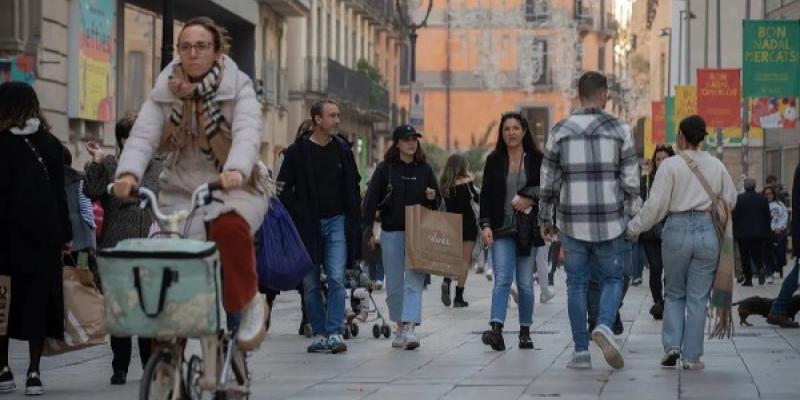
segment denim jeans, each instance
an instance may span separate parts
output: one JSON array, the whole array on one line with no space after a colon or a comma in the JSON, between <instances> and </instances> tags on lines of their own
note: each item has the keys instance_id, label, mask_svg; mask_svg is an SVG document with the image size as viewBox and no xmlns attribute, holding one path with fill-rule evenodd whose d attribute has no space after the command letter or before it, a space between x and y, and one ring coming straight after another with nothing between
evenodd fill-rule
<instances>
[{"instance_id":1,"label":"denim jeans","mask_svg":"<svg viewBox=\"0 0 800 400\"><path fill-rule=\"evenodd\" d=\"M710 217L706 212L692 211L681 213L671 214L666 221L662 234L662 257L665 268L665 295L664 316L662 330L662 343L665 351L672 349L680 351L684 360L690 362L698 362L703 353L704 331L708 299L716 272L720 246L714 226Z\"/></svg>"},{"instance_id":2,"label":"denim jeans","mask_svg":"<svg viewBox=\"0 0 800 400\"><path fill-rule=\"evenodd\" d=\"M515 238L501 238L495 240L492 246L492 260L494 267L494 284L492 295L490 322L496 322L504 324L506 318L510 289L516 275L519 304L519 320L520 326L532 326L534 302L533 273L534 264L537 248L533 248L530 256L524 257L517 256L517 244Z\"/></svg>"},{"instance_id":3,"label":"denim jeans","mask_svg":"<svg viewBox=\"0 0 800 400\"><path fill-rule=\"evenodd\" d=\"M590 325L596 325L599 310L599 306L601 294L601 278L600 269L596 267L596 262L592 262L590 266L590 277L587 296L587 308ZM618 310L622 307L624 299L627 293L631 281L635 255L636 244L625 240L624 247L623 288L618 308Z\"/></svg>"},{"instance_id":4,"label":"denim jeans","mask_svg":"<svg viewBox=\"0 0 800 400\"><path fill-rule=\"evenodd\" d=\"M588 350L589 337L587 323L587 294L591 272L595 273L601 283L601 291L599 301L598 325L612 326L615 319L622 295L624 274L624 262L625 242L623 236L602 242L588 242L572 238L562 233L561 242L565 252L565 270L567 274L568 302L568 312L576 352Z\"/></svg>"},{"instance_id":5,"label":"denim jeans","mask_svg":"<svg viewBox=\"0 0 800 400\"><path fill-rule=\"evenodd\" d=\"M633 279L641 279L644 267L645 259L642 246L637 242L630 242L631 252L631 256L630 260L631 262L630 277Z\"/></svg>"},{"instance_id":6,"label":"denim jeans","mask_svg":"<svg viewBox=\"0 0 800 400\"><path fill-rule=\"evenodd\" d=\"M800 264L796 263L792 270L785 278L783 282L778 296L773 303L771 311L771 314L778 315L786 315L788 303L792 297L794 293L798 288L798 269Z\"/></svg>"},{"instance_id":7,"label":"denim jeans","mask_svg":"<svg viewBox=\"0 0 800 400\"><path fill-rule=\"evenodd\" d=\"M324 243L324 258L323 265L327 278L327 304L323 303L320 279L320 270L314 269L306 276L303 283L304 289L304 299L309 321L315 335L328 335L340 334L345 316L345 270L347 259L347 254L345 228L345 218L342 214L335 217L320 220L322 235Z\"/></svg>"},{"instance_id":8,"label":"denim jeans","mask_svg":"<svg viewBox=\"0 0 800 400\"><path fill-rule=\"evenodd\" d=\"M383 262L385 273L386 300L389 311L390 320L394 322L409 322L422 323L422 295L425 278L425 274L409 270L405 262L405 231L382 231L380 239L381 243Z\"/></svg>"}]
</instances>

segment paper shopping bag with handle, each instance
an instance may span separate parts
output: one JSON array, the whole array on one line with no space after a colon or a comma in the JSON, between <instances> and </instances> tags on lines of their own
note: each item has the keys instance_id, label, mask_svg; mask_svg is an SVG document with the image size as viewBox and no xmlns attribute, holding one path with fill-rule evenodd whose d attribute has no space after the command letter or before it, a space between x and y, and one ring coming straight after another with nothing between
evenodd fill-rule
<instances>
[{"instance_id":1,"label":"paper shopping bag with handle","mask_svg":"<svg viewBox=\"0 0 800 400\"><path fill-rule=\"evenodd\" d=\"M0 336L6 336L9 321L11 286L11 277L7 275L0 275Z\"/></svg>"},{"instance_id":2,"label":"paper shopping bag with handle","mask_svg":"<svg viewBox=\"0 0 800 400\"><path fill-rule=\"evenodd\" d=\"M463 273L462 215L430 210L419 205L405 207L406 234L405 253L406 263L410 270L417 272L458 279Z\"/></svg>"},{"instance_id":3,"label":"paper shopping bag with handle","mask_svg":"<svg viewBox=\"0 0 800 400\"><path fill-rule=\"evenodd\" d=\"M88 268L78 267L64 267L63 272L63 287L65 320L64 325L64 340L49 338L45 339L44 356L52 356L105 343L106 334L104 317L105 311L103 296L95 285L93 275Z\"/></svg>"}]
</instances>

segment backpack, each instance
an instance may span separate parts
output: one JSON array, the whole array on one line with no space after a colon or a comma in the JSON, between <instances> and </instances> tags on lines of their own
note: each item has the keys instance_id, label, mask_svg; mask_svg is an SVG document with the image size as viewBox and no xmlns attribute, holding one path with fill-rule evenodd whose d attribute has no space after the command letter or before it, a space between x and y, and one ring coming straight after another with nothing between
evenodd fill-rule
<instances>
[{"instance_id":1,"label":"backpack","mask_svg":"<svg viewBox=\"0 0 800 400\"><path fill-rule=\"evenodd\" d=\"M282 291L295 290L305 277L314 267L307 250L287 210L276 197L272 197L264 220L256 235L259 243L256 256L259 286Z\"/></svg>"}]
</instances>

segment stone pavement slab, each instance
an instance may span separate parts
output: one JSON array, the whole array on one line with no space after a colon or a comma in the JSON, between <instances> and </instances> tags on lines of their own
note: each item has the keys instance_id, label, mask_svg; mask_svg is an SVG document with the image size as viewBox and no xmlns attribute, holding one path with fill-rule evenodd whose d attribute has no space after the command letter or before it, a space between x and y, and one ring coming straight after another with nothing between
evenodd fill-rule
<instances>
[{"instance_id":1,"label":"stone pavement slab","mask_svg":"<svg viewBox=\"0 0 800 400\"><path fill-rule=\"evenodd\" d=\"M262 348L248 359L253 378L251 399L368 399L385 400L470 399L493 400L516 399L643 399L733 399L800 400L800 330L775 329L759 316L751 316L752 327L736 327L737 336L730 340L705 341L704 371L688 371L659 368L662 351L660 341L661 321L654 321L648 313L651 303L647 284L629 289L622 311L625 333L616 337L623 349L625 369L615 371L607 365L597 347L590 346L593 370L575 371L565 368L573 350L566 308L564 276L560 270L556 280L557 295L549 304L535 304L534 329L535 350L522 350L517 347L517 307L511 303L505 337L509 350L496 353L480 343L480 333L488 327L491 285L483 276L471 274L465 295L471 306L465 309L444 308L439 299L439 277L424 294L423 323L418 329L423 346L415 352L390 348L390 339L375 339L371 337L372 322L362 323L359 337L348 340L349 352L338 355L305 353L309 341L297 333L300 318L299 297L295 292L281 294L276 302L271 330ZM47 399L137 399L141 367L135 355L126 386L109 386L111 355L109 346L99 346L81 351L43 359L42 370ZM11 366L21 387L27 362L26 343L11 341ZM781 285L779 279L775 284L736 289L735 300L755 295L775 297ZM382 311L386 311L385 292L375 292L375 298ZM23 398L21 388L15 393L0 396L0 400ZM197 352L197 342L190 342L189 352Z\"/></svg>"}]
</instances>

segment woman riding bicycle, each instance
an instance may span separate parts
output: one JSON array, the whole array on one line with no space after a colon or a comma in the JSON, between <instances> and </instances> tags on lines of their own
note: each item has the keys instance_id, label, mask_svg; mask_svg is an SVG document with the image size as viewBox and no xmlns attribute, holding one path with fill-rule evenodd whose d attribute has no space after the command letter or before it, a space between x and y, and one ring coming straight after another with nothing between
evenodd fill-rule
<instances>
[{"instance_id":1,"label":"woman riding bicycle","mask_svg":"<svg viewBox=\"0 0 800 400\"><path fill-rule=\"evenodd\" d=\"M223 305L228 314L242 313L236 339L241 349L247 351L255 349L265 337L265 300L258 293L253 235L262 222L267 206L266 194L259 183L262 176L257 166L262 129L260 104L257 100L250 78L225 54L229 46L225 32L208 17L198 17L188 21L179 34L177 47L179 60L174 61L161 72L148 100L143 104L120 159L116 174L114 195L124 197L130 196L141 180L148 162L156 151L166 155L160 180L159 202L163 211L170 212L189 208L193 189L206 182L220 180L224 191L219 197L221 201L203 208L203 217L190 221L190 237L216 241L223 268ZM209 224L208 233L204 229L204 221Z\"/></svg>"}]
</instances>

